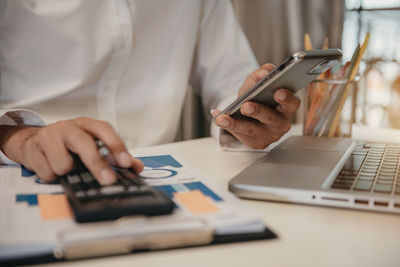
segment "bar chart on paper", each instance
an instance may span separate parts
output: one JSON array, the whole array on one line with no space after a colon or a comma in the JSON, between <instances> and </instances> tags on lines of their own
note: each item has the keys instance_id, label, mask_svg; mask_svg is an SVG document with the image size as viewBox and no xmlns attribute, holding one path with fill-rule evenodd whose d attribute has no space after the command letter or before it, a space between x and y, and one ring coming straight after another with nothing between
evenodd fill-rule
<instances>
[{"instance_id":1,"label":"bar chart on paper","mask_svg":"<svg viewBox=\"0 0 400 267\"><path fill-rule=\"evenodd\" d=\"M160 156L138 157L143 162L145 167L143 171L140 175L143 178L152 186L159 189L168 195L174 202L176 206L182 208L195 214L201 214L214 213L219 211L218 204L224 200L203 183L197 180L188 172L183 169L181 164L170 155L158 155Z\"/></svg>"}]
</instances>

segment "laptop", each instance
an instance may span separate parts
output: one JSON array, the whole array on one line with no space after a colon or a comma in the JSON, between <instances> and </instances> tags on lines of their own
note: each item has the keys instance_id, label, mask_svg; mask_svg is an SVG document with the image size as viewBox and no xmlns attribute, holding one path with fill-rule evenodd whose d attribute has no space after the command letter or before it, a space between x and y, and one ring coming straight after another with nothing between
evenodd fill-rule
<instances>
[{"instance_id":1,"label":"laptop","mask_svg":"<svg viewBox=\"0 0 400 267\"><path fill-rule=\"evenodd\" d=\"M400 172L399 168L400 150L400 144L391 144L353 141L349 138L324 138L301 136L291 136L265 156L256 161L230 180L229 189L238 196L242 198L328 206L385 212L396 213L400 214Z\"/></svg>"}]
</instances>

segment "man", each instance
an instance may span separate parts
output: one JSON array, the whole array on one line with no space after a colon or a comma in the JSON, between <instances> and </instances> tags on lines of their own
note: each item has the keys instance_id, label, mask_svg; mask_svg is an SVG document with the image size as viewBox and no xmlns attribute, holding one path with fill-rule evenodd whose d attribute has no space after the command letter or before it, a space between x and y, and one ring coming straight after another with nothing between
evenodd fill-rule
<instances>
[{"instance_id":1,"label":"man","mask_svg":"<svg viewBox=\"0 0 400 267\"><path fill-rule=\"evenodd\" d=\"M274 68L270 63L259 68L248 44L236 20L229 1L161 1L98 1L94 0L56 1L31 0L27 1L2 1L0 5L0 69L1 73L0 108L0 136L1 160L3 164L19 163L32 170L44 181L53 181L57 175L62 175L73 169L73 160L69 152L76 153L101 184L112 184L116 178L108 163L98 155L94 139L100 139L108 146L119 166L132 167L139 173L143 167L142 163L129 154L127 148L145 146L174 141L176 135L187 84L191 84L201 95L204 108L211 109L214 117L219 109L228 103L239 87L239 95L251 88L255 83ZM256 103L245 103L241 109L242 113L257 120L236 120L227 116L220 116L215 123L230 133L246 146L260 149L279 139L290 127L290 121L299 105L299 100L287 90L281 89L275 93L274 98L280 105L274 110Z\"/></svg>"}]
</instances>

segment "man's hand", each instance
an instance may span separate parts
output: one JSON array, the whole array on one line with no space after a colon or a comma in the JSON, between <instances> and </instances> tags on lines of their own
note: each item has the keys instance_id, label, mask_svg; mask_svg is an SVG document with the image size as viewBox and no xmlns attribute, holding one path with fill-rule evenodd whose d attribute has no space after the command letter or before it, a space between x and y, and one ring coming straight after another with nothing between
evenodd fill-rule
<instances>
[{"instance_id":1,"label":"man's hand","mask_svg":"<svg viewBox=\"0 0 400 267\"><path fill-rule=\"evenodd\" d=\"M254 102L247 102L242 105L240 110L242 114L255 119L256 121L241 119L235 119L227 115L221 115L216 120L216 125L228 131L244 144L255 149L264 149L270 144L280 139L291 127L290 123L300 104L300 101L298 97L286 89L279 89L274 94L274 100L279 104L274 110L268 107ZM250 74L245 81L239 91L239 96L251 88L260 80L275 68L272 64L265 64L259 69ZM221 112L216 110L213 114L213 118Z\"/></svg>"},{"instance_id":2,"label":"man's hand","mask_svg":"<svg viewBox=\"0 0 400 267\"><path fill-rule=\"evenodd\" d=\"M95 139L101 140L106 144L113 156L118 166L126 168L131 167L138 173L143 170L143 165L141 161L131 156L120 138L111 126L106 122L83 117L74 119L56 122L42 128L22 126L1 126L0 130L1 136L0 148L10 159L23 165L30 170L35 171L39 178L48 182L52 181L58 176L64 175L74 168L74 161L70 152L77 154L85 165L92 173L101 184L112 184L116 179L115 174L110 165L105 159L101 157L97 149Z\"/></svg>"}]
</instances>

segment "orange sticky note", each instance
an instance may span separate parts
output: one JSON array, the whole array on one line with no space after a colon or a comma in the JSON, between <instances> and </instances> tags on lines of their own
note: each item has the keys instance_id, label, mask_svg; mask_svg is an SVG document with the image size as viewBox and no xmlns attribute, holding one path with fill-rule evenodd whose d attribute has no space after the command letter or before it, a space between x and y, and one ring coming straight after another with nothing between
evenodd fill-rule
<instances>
[{"instance_id":1,"label":"orange sticky note","mask_svg":"<svg viewBox=\"0 0 400 267\"><path fill-rule=\"evenodd\" d=\"M181 192L177 192L173 193L174 197L183 205L190 211L195 214L214 213L219 211L218 207L207 197L200 191L198 190L192 190L194 191Z\"/></svg>"},{"instance_id":2,"label":"orange sticky note","mask_svg":"<svg viewBox=\"0 0 400 267\"><path fill-rule=\"evenodd\" d=\"M67 198L64 194L38 194L38 203L40 208L41 218L44 220L63 219L72 218L73 214L69 204Z\"/></svg>"}]
</instances>

